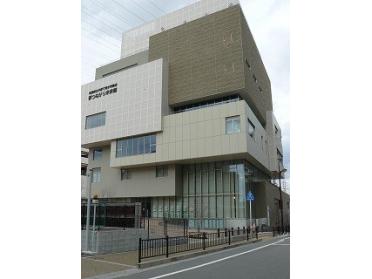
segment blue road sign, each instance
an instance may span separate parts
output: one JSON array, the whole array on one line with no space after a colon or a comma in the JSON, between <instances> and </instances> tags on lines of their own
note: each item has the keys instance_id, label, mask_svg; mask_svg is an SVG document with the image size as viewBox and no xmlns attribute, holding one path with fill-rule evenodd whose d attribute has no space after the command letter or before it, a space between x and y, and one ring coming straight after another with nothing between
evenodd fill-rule
<instances>
[{"instance_id":1,"label":"blue road sign","mask_svg":"<svg viewBox=\"0 0 372 279\"><path fill-rule=\"evenodd\" d=\"M246 195L246 200L249 201L254 201L254 196L250 190Z\"/></svg>"}]
</instances>

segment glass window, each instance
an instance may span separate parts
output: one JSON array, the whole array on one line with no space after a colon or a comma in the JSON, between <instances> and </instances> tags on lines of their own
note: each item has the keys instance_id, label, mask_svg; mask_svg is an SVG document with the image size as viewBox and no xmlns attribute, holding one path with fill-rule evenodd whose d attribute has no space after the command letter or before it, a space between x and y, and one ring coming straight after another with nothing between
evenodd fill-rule
<instances>
[{"instance_id":1,"label":"glass window","mask_svg":"<svg viewBox=\"0 0 372 279\"><path fill-rule=\"evenodd\" d=\"M98 160L102 158L102 149L100 148L96 148L98 149L94 149L93 152L93 160Z\"/></svg>"},{"instance_id":2,"label":"glass window","mask_svg":"<svg viewBox=\"0 0 372 279\"><path fill-rule=\"evenodd\" d=\"M248 119L248 133L253 139L254 137L255 131L255 127L253 123Z\"/></svg>"},{"instance_id":3,"label":"glass window","mask_svg":"<svg viewBox=\"0 0 372 279\"><path fill-rule=\"evenodd\" d=\"M136 155L141 154L155 153L156 151L156 135L151 135L137 137L133 137L125 139L117 140L116 156L119 157Z\"/></svg>"},{"instance_id":4,"label":"glass window","mask_svg":"<svg viewBox=\"0 0 372 279\"><path fill-rule=\"evenodd\" d=\"M156 169L156 177L163 177L168 176L168 167L166 166L157 166Z\"/></svg>"},{"instance_id":5,"label":"glass window","mask_svg":"<svg viewBox=\"0 0 372 279\"><path fill-rule=\"evenodd\" d=\"M226 130L226 134L239 133L240 131L240 116L233 116L235 117L230 117L226 118L225 122Z\"/></svg>"},{"instance_id":6,"label":"glass window","mask_svg":"<svg viewBox=\"0 0 372 279\"><path fill-rule=\"evenodd\" d=\"M93 168L92 171L92 183L97 183L101 181L101 168Z\"/></svg>"},{"instance_id":7,"label":"glass window","mask_svg":"<svg viewBox=\"0 0 372 279\"><path fill-rule=\"evenodd\" d=\"M121 169L121 180L125 180L130 178L129 175L129 170L127 169Z\"/></svg>"},{"instance_id":8,"label":"glass window","mask_svg":"<svg viewBox=\"0 0 372 279\"><path fill-rule=\"evenodd\" d=\"M87 116L86 117L86 124L85 129L96 128L94 127L104 126L105 124L106 112L102 112L100 113L95 114Z\"/></svg>"}]
</instances>

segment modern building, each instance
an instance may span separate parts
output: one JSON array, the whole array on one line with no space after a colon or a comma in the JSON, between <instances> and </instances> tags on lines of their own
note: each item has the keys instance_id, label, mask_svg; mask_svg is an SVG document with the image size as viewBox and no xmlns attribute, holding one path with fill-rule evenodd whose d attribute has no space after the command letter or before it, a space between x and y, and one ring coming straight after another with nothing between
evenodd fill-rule
<instances>
[{"instance_id":1,"label":"modern building","mask_svg":"<svg viewBox=\"0 0 372 279\"><path fill-rule=\"evenodd\" d=\"M96 80L82 86L82 114L81 123L83 148L89 148L89 169L92 175L92 194L102 202L141 202L143 210L152 218L187 218L191 228L213 229L217 228L245 226L249 223L249 203L246 199L247 191L252 191L255 197L252 206L252 213L257 222L273 226L280 225L280 201L279 189L270 182L278 168L283 169L282 158L281 130L274 116L270 81L238 0L203 0L124 33L120 59L96 69ZM283 192L284 208L289 207L289 196Z\"/></svg>"}]
</instances>

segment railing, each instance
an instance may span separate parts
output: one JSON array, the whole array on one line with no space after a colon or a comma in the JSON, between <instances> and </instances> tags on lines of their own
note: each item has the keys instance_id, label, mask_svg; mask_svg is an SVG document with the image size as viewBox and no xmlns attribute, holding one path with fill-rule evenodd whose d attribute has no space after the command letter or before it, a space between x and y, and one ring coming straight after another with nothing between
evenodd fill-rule
<instances>
[{"instance_id":1,"label":"railing","mask_svg":"<svg viewBox=\"0 0 372 279\"><path fill-rule=\"evenodd\" d=\"M250 229L243 227L242 229L238 227L235 231L234 228L222 230L218 229L216 233L192 233L187 236L168 237L152 239L139 239L138 256L138 263L141 263L142 259L160 256L165 256L168 258L170 254L174 254L187 251L200 249L205 250L206 248L226 244L231 245L231 243L240 241L249 240L250 236ZM258 240L258 231L256 231L255 236Z\"/></svg>"}]
</instances>

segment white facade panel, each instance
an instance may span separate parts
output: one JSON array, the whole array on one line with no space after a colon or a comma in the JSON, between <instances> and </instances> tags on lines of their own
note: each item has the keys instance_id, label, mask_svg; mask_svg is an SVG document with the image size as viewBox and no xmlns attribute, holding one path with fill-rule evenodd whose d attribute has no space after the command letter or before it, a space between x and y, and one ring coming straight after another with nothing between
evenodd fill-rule
<instances>
[{"instance_id":1,"label":"white facade panel","mask_svg":"<svg viewBox=\"0 0 372 279\"><path fill-rule=\"evenodd\" d=\"M82 142L82 146L89 146L89 144L103 142L119 138L160 131L161 127L162 115L167 113L168 104L167 83L167 67L162 58L154 61L123 71L95 81L82 86L82 120L81 118ZM93 128L86 129L86 117L100 112L106 112L105 125ZM117 88L116 92L107 94L105 87Z\"/></svg>"},{"instance_id":2,"label":"white facade panel","mask_svg":"<svg viewBox=\"0 0 372 279\"><path fill-rule=\"evenodd\" d=\"M233 5L239 4L239 0L202 0L195 3L158 18L139 27L130 30L124 33L122 39L121 58L129 56L148 49L149 47L149 40L150 36L160 33L162 30L167 30L183 24L185 21L188 22L227 8Z\"/></svg>"}]
</instances>

